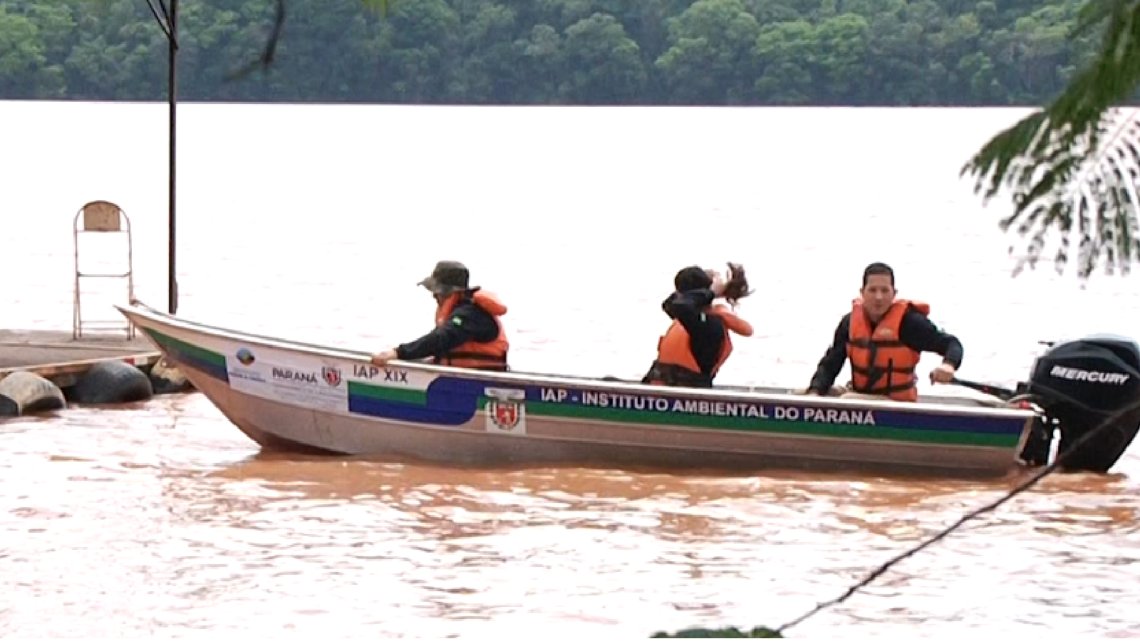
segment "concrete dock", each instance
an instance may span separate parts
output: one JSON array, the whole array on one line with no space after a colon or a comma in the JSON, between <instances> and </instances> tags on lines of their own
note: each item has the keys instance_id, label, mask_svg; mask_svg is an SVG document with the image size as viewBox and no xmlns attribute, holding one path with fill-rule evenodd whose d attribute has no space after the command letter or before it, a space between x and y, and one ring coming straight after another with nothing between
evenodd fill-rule
<instances>
[{"instance_id":1,"label":"concrete dock","mask_svg":"<svg viewBox=\"0 0 1140 641\"><path fill-rule=\"evenodd\" d=\"M150 342L140 336L129 340L124 331L118 334L87 334L74 341L71 333L66 331L21 330L0 330L0 379L13 371L24 370L40 375L62 388L73 385L76 379L95 364L105 360L118 360L142 367L150 366L159 360L160 354Z\"/></svg>"}]
</instances>

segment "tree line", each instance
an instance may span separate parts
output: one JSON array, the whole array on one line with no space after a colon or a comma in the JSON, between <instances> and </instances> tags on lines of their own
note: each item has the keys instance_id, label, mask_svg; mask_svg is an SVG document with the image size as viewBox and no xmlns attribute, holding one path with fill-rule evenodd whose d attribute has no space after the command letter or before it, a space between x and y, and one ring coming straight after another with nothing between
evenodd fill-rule
<instances>
[{"instance_id":1,"label":"tree line","mask_svg":"<svg viewBox=\"0 0 1140 641\"><path fill-rule=\"evenodd\" d=\"M270 68L237 78L234 72L260 57L275 16L274 0L179 0L179 99L191 101L468 104L850 105L1022 105L1047 103L1095 53L1101 33L1070 34L1082 2L1078 0L439 0L393 0L384 16L357 0L288 0L288 18ZM151 100L166 98L167 41L144 0L0 0L0 99Z\"/></svg>"}]
</instances>

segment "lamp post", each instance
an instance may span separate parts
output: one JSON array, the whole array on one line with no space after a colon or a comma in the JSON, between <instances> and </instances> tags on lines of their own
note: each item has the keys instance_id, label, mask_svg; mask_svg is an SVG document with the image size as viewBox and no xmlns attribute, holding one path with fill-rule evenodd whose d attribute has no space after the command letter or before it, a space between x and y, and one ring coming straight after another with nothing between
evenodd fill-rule
<instances>
[{"instance_id":1,"label":"lamp post","mask_svg":"<svg viewBox=\"0 0 1140 641\"><path fill-rule=\"evenodd\" d=\"M178 17L178 0L170 0L169 9L163 0L150 0L146 0L149 9L166 36L168 41L168 93L169 111L168 144L169 155L168 162L168 313L174 315L177 310L176 251L176 139L177 61L178 37L177 25Z\"/></svg>"},{"instance_id":2,"label":"lamp post","mask_svg":"<svg viewBox=\"0 0 1140 641\"><path fill-rule=\"evenodd\" d=\"M169 116L168 203L168 312L173 315L177 310L178 296L176 274L176 138L177 62L178 34L178 0L170 0L167 35L168 39L168 86Z\"/></svg>"}]
</instances>

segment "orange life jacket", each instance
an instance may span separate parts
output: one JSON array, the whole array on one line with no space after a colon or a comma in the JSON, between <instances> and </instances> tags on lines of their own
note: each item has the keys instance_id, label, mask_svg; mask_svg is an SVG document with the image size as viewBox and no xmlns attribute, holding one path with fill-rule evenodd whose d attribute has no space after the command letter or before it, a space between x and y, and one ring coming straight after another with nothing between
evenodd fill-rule
<instances>
[{"instance_id":1,"label":"orange life jacket","mask_svg":"<svg viewBox=\"0 0 1140 641\"><path fill-rule=\"evenodd\" d=\"M851 365L853 391L866 394L880 394L897 401L917 401L917 380L915 370L922 354L903 344L899 334L902 320L908 309L912 308L927 316L931 308L925 303L898 299L891 306L880 321L872 328L861 301L857 299L853 302L847 346L847 354Z\"/></svg>"},{"instance_id":2,"label":"orange life jacket","mask_svg":"<svg viewBox=\"0 0 1140 641\"><path fill-rule=\"evenodd\" d=\"M716 305L706 309L705 313L713 314L721 318L725 329L723 344L710 374L703 373L692 352L690 336L680 321L675 320L658 342L658 356L643 382L651 384L711 387L712 380L734 350L730 334L734 333L747 337L753 335L753 328L747 321L738 316L726 305Z\"/></svg>"},{"instance_id":3,"label":"orange life jacket","mask_svg":"<svg viewBox=\"0 0 1140 641\"><path fill-rule=\"evenodd\" d=\"M458 346L442 357L432 359L435 364L476 369L506 371L509 345L499 318L507 312L507 307L493 294L478 289L470 296L474 304L490 314L495 321L498 331L496 338L489 342L469 341ZM436 326L440 326L447 322L453 310L463 298L464 292L456 292L444 299L438 306L435 317Z\"/></svg>"}]
</instances>

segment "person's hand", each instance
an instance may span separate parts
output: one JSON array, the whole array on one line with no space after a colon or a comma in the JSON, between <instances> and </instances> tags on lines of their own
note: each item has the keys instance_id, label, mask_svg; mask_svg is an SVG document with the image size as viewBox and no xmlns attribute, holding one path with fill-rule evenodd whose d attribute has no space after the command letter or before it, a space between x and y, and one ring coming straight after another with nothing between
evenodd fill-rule
<instances>
[{"instance_id":1,"label":"person's hand","mask_svg":"<svg viewBox=\"0 0 1140 641\"><path fill-rule=\"evenodd\" d=\"M373 355L371 358L371 363L378 366L385 366L389 361L397 359L398 355L394 349L388 349Z\"/></svg>"},{"instance_id":2,"label":"person's hand","mask_svg":"<svg viewBox=\"0 0 1140 641\"><path fill-rule=\"evenodd\" d=\"M956 372L955 368L948 363L942 363L931 371L930 376L932 382L939 383L949 383L954 379Z\"/></svg>"}]
</instances>

